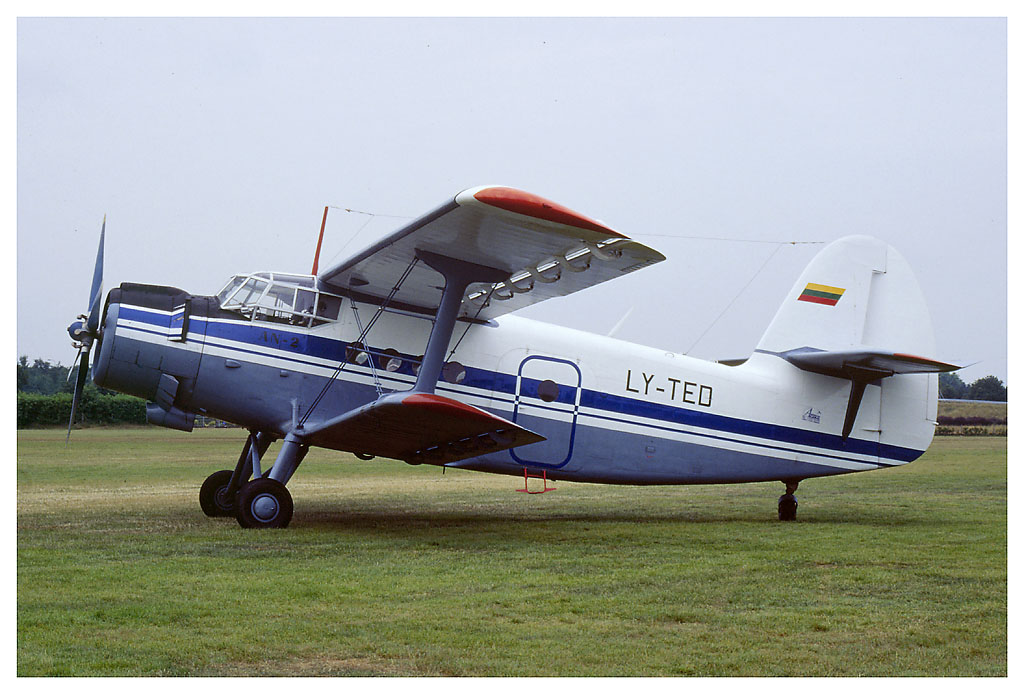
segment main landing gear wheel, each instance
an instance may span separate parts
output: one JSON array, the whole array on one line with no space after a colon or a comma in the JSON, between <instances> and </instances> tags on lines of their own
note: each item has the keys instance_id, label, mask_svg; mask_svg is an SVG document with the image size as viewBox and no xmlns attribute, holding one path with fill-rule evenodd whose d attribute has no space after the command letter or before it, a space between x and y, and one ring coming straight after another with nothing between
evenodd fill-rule
<instances>
[{"instance_id":1,"label":"main landing gear wheel","mask_svg":"<svg viewBox=\"0 0 1024 694\"><path fill-rule=\"evenodd\" d=\"M242 486L235 499L235 517L242 528L285 528L289 523L293 513L293 503L290 494L285 486L278 481L268 478L258 478Z\"/></svg>"},{"instance_id":2,"label":"main landing gear wheel","mask_svg":"<svg viewBox=\"0 0 1024 694\"><path fill-rule=\"evenodd\" d=\"M778 498L778 517L780 521L796 521L798 503L794 493L798 487L799 481L794 482L786 481L786 493Z\"/></svg>"},{"instance_id":3,"label":"main landing gear wheel","mask_svg":"<svg viewBox=\"0 0 1024 694\"><path fill-rule=\"evenodd\" d=\"M223 470L211 474L203 483L200 490L200 505L204 513L210 517L229 517L234 516L234 499L227 496L226 492L233 474L231 470Z\"/></svg>"}]
</instances>

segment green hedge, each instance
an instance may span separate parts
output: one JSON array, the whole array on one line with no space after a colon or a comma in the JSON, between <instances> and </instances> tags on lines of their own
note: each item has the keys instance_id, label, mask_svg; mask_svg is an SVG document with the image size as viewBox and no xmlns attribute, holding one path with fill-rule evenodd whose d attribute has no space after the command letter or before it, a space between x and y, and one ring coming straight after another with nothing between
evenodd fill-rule
<instances>
[{"instance_id":1,"label":"green hedge","mask_svg":"<svg viewBox=\"0 0 1024 694\"><path fill-rule=\"evenodd\" d=\"M941 425L937 426L935 432L937 436L1008 436L1008 427L1005 423L1001 425L995 424L990 425L968 425L970 426Z\"/></svg>"},{"instance_id":2,"label":"green hedge","mask_svg":"<svg viewBox=\"0 0 1024 694\"><path fill-rule=\"evenodd\" d=\"M126 395L110 395L86 392L76 412L76 423L95 424L146 424L146 403L143 399ZM66 426L69 420L72 396L66 393L51 395L43 395L19 392L17 396L17 428L56 426Z\"/></svg>"}]
</instances>

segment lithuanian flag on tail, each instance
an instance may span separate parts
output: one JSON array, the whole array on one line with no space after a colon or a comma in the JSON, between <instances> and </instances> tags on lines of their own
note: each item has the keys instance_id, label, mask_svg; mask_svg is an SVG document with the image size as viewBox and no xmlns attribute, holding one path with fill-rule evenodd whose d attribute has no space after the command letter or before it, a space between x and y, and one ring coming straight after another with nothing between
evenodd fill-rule
<instances>
[{"instance_id":1,"label":"lithuanian flag on tail","mask_svg":"<svg viewBox=\"0 0 1024 694\"><path fill-rule=\"evenodd\" d=\"M798 298L798 300L831 306L835 306L844 293L846 289L813 283L808 283L804 290Z\"/></svg>"}]
</instances>

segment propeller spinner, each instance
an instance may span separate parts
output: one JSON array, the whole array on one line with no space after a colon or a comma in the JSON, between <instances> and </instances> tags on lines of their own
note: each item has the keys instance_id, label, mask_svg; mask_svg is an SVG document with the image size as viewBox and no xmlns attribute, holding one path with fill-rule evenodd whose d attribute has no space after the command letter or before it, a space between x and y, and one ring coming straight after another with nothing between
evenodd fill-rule
<instances>
[{"instance_id":1,"label":"propeller spinner","mask_svg":"<svg viewBox=\"0 0 1024 694\"><path fill-rule=\"evenodd\" d=\"M88 359L92 346L99 334L99 325L101 308L103 264L105 229L105 217L104 215L89 299L89 313L80 315L68 328L68 332L78 349L78 374L71 407L66 445L69 440L76 410L83 392L88 372Z\"/></svg>"}]
</instances>

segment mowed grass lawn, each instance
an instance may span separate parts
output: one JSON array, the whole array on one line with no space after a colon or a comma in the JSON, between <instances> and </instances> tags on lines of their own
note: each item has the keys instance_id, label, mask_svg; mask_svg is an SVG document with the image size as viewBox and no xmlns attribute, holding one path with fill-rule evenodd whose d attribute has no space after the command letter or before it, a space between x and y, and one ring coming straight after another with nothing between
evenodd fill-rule
<instances>
[{"instance_id":1,"label":"mowed grass lawn","mask_svg":"<svg viewBox=\"0 0 1024 694\"><path fill-rule=\"evenodd\" d=\"M1007 471L1005 438L938 438L924 458L906 467L803 482L797 523L775 521L779 483L698 487L615 487L559 482L554 494L515 494L521 479L384 461L362 462L345 455L314 449L290 485L297 508L289 529L245 532L231 519L208 519L198 509L197 490L207 473L232 466L244 439L240 430L171 431L143 428L76 431L67 451L61 431L18 431L18 675L395 675L510 676L1005 675L1007 671Z\"/></svg>"}]
</instances>

